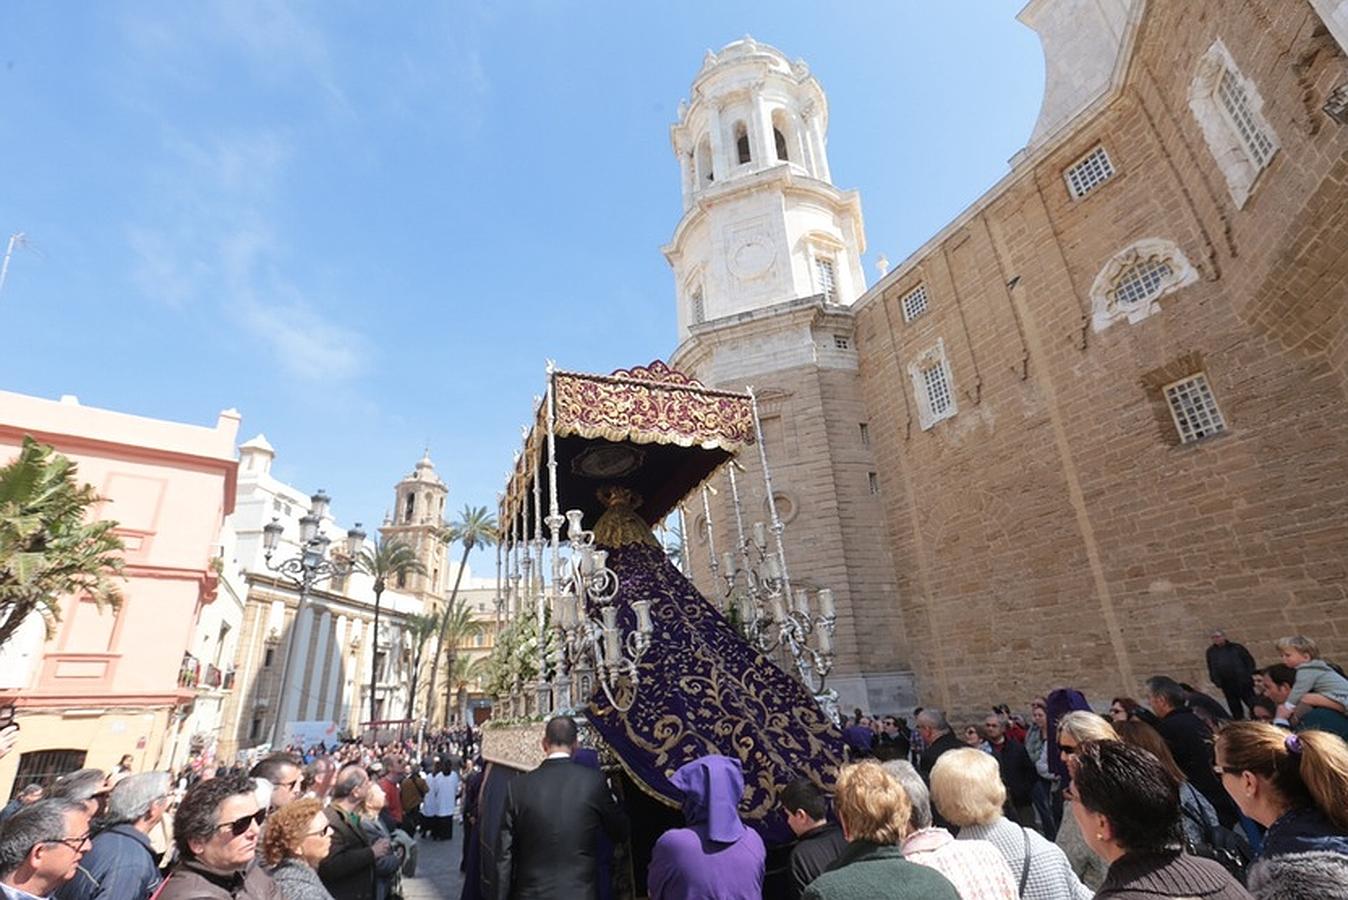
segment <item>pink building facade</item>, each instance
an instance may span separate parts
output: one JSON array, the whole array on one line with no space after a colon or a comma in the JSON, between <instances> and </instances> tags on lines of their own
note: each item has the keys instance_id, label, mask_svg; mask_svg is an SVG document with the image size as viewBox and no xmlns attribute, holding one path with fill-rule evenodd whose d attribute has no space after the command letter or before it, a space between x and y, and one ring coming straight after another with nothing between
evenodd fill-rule
<instances>
[{"instance_id":1,"label":"pink building facade","mask_svg":"<svg viewBox=\"0 0 1348 900\"><path fill-rule=\"evenodd\" d=\"M213 427L189 425L81 406L73 397L54 401L0 391L0 462L14 458L25 434L51 445L77 463L79 481L92 484L102 499L95 515L119 522L117 532L125 544L125 577L120 608L99 610L90 600L64 597L54 636L47 641L41 621L34 615L0 652L0 705L14 702L22 729L18 749L0 762L0 792L86 765L111 770L124 754L132 754L137 771L167 766L184 758L182 728L198 699L200 676L185 672L186 653L219 589L222 522L234 507L237 465L234 450L240 415L231 410L221 413Z\"/></svg>"}]
</instances>

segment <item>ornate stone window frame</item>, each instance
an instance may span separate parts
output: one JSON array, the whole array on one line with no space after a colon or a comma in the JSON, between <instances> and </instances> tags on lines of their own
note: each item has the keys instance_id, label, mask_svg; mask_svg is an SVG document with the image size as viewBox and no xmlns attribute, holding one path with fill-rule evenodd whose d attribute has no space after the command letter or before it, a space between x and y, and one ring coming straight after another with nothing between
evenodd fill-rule
<instances>
[{"instance_id":1,"label":"ornate stone window frame","mask_svg":"<svg viewBox=\"0 0 1348 900\"><path fill-rule=\"evenodd\" d=\"M803 237L802 242L807 250L810 272L810 280L816 292L825 296L825 302L836 305L842 303L842 263L845 257L845 245L828 233L819 231L811 231ZM831 270L833 282L831 294L826 290L826 286L822 283L821 260L826 262Z\"/></svg>"},{"instance_id":2,"label":"ornate stone window frame","mask_svg":"<svg viewBox=\"0 0 1348 900\"><path fill-rule=\"evenodd\" d=\"M1254 81L1242 74L1230 52L1219 37L1199 59L1189 91L1189 105L1199 125L1212 156L1226 179L1231 197L1237 208L1243 208L1254 188L1259 175L1271 162L1280 148L1278 136L1263 115L1263 100ZM1219 96L1224 75L1229 76L1243 94L1250 118L1245 127L1254 128L1271 147L1261 159L1253 150Z\"/></svg>"},{"instance_id":3,"label":"ornate stone window frame","mask_svg":"<svg viewBox=\"0 0 1348 900\"><path fill-rule=\"evenodd\" d=\"M947 357L943 338L939 338L935 344L919 355L908 367L918 409L920 428L925 431L929 430L940 421L953 417L958 411L957 394L952 371ZM938 409L930 387L933 380L944 383L949 401Z\"/></svg>"},{"instance_id":4,"label":"ornate stone window frame","mask_svg":"<svg viewBox=\"0 0 1348 900\"><path fill-rule=\"evenodd\" d=\"M1199 279L1198 274L1183 252L1173 241L1157 238L1147 238L1134 243L1110 259L1096 277L1090 291L1093 330L1099 333L1122 319L1133 325L1161 310L1159 299ZM1140 266L1154 266L1161 263L1168 271L1162 274L1155 289L1140 301L1128 302L1117 297L1118 288L1125 279Z\"/></svg>"}]
</instances>

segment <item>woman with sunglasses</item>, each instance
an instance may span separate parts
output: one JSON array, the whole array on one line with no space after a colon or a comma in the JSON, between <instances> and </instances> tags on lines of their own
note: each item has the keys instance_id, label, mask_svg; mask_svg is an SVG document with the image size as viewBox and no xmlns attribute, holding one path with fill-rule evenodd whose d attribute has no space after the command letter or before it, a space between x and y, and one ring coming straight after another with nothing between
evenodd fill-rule
<instances>
[{"instance_id":1,"label":"woman with sunglasses","mask_svg":"<svg viewBox=\"0 0 1348 900\"><path fill-rule=\"evenodd\" d=\"M263 843L263 856L271 874L285 900L333 900L318 876L316 867L328 854L331 844L332 827L323 811L322 803L316 799L305 798L292 802L270 817Z\"/></svg>"},{"instance_id":2,"label":"woman with sunglasses","mask_svg":"<svg viewBox=\"0 0 1348 900\"><path fill-rule=\"evenodd\" d=\"M253 865L262 824L266 819L266 810L258 807L255 780L242 775L230 775L197 782L187 791L178 809L174 823L174 838L179 860L158 894L158 900L284 900L272 878L259 866Z\"/></svg>"},{"instance_id":3,"label":"woman with sunglasses","mask_svg":"<svg viewBox=\"0 0 1348 900\"><path fill-rule=\"evenodd\" d=\"M1055 841L1070 861L1074 871L1084 884L1093 889L1098 888L1105 878L1108 866L1085 840L1072 810L1074 800L1070 781L1074 768L1076 754L1080 745L1087 741L1116 741L1120 738L1111 723L1096 713L1084 710L1067 712L1057 723L1056 742L1059 758L1069 777L1063 788L1064 804L1059 828Z\"/></svg>"}]
</instances>

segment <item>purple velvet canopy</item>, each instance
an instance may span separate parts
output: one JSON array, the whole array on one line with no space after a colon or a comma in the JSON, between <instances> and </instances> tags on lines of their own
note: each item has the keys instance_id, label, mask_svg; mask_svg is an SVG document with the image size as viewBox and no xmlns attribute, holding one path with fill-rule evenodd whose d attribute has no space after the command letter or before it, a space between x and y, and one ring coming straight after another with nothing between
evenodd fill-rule
<instances>
[{"instance_id":1,"label":"purple velvet canopy","mask_svg":"<svg viewBox=\"0 0 1348 900\"><path fill-rule=\"evenodd\" d=\"M655 633L639 667L639 685L634 704L625 714L614 708L600 690L590 699L588 718L641 789L675 808L683 808L687 790L702 789L695 772L678 773L685 765L708 755L730 757L742 767L744 785L738 814L770 843L781 844L793 839L776 799L778 790L795 778L808 778L829 791L844 756L841 736L802 684L757 651L666 557L662 549L638 543L609 548L608 567L618 576L620 587L615 603L623 629L635 627L631 601L649 598ZM715 780L726 775L702 765L706 777ZM725 824L716 818L714 825L719 833Z\"/></svg>"}]
</instances>

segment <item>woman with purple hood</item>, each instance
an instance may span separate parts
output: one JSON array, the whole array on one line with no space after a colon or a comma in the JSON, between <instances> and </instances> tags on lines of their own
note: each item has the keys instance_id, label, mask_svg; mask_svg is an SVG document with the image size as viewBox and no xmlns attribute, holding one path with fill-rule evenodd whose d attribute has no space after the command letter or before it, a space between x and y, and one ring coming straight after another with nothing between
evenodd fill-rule
<instances>
[{"instance_id":1,"label":"woman with purple hood","mask_svg":"<svg viewBox=\"0 0 1348 900\"><path fill-rule=\"evenodd\" d=\"M666 831L655 843L647 881L650 900L760 900L765 869L766 849L760 836L741 822L737 808L745 787L740 761L719 755L706 755L681 766L669 780L683 795L683 812L687 827Z\"/></svg>"}]
</instances>

